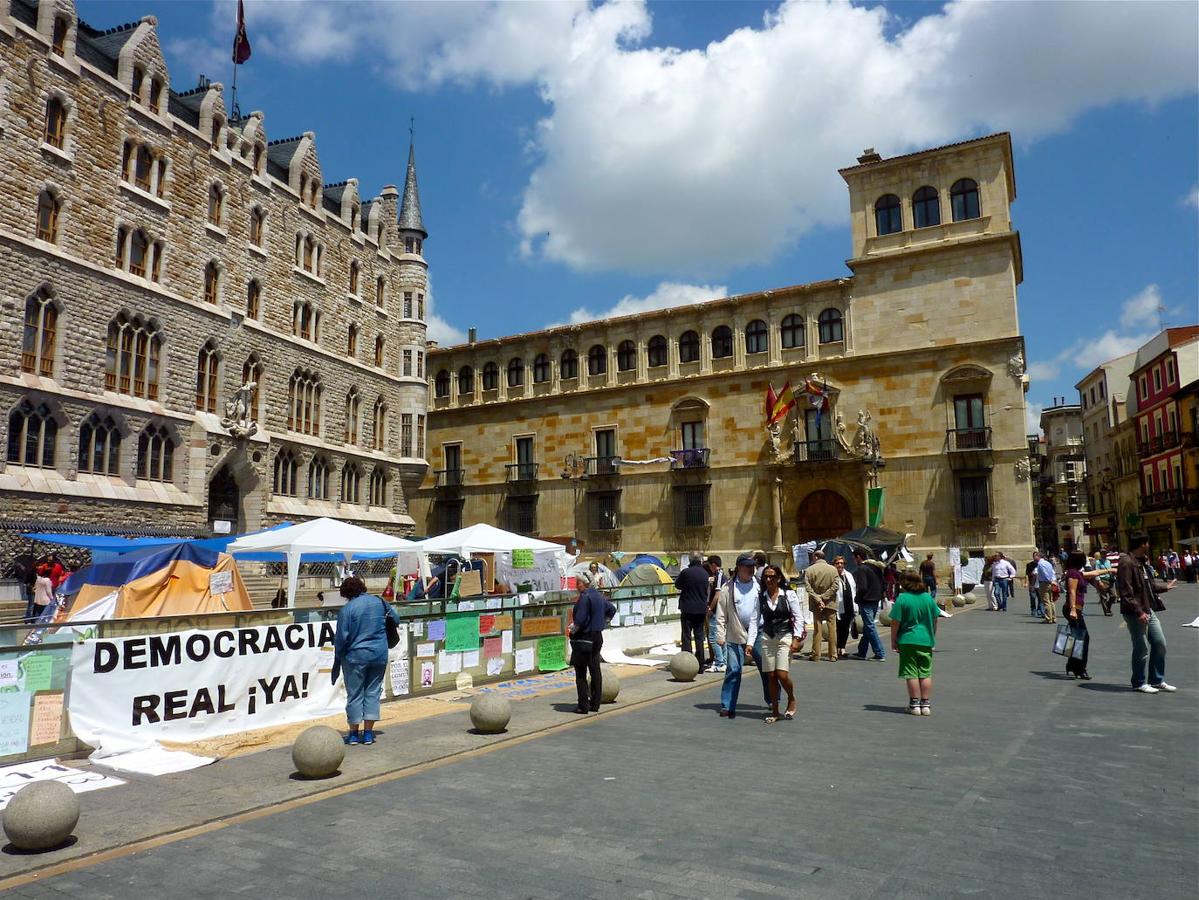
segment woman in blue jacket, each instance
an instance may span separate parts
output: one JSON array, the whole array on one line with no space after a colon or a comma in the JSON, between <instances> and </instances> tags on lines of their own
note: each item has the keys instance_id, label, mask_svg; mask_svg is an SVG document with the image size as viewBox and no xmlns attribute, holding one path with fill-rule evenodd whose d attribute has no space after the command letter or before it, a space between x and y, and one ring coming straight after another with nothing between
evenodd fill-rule
<instances>
[{"instance_id":1,"label":"woman in blue jacket","mask_svg":"<svg viewBox=\"0 0 1199 900\"><path fill-rule=\"evenodd\" d=\"M342 582L339 593L348 601L339 611L334 645L335 654L332 678L335 684L339 671L344 672L347 697L346 710L349 731L345 739L346 744L371 744L375 742L374 727L380 715L380 701L383 678L387 667L388 653L385 619L389 616L398 626L398 619L393 609L379 597L366 593L365 583L359 578L352 576Z\"/></svg>"}]
</instances>

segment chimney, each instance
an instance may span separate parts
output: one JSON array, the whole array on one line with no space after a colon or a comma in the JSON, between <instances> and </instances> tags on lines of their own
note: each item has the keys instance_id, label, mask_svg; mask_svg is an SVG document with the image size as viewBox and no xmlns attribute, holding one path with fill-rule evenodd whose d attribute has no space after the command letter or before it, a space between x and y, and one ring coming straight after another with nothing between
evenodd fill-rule
<instances>
[{"instance_id":1,"label":"chimney","mask_svg":"<svg viewBox=\"0 0 1199 900\"><path fill-rule=\"evenodd\" d=\"M865 148L862 155L857 158L857 163L865 165L863 164L877 163L882 161L882 157L876 152L874 148Z\"/></svg>"},{"instance_id":2,"label":"chimney","mask_svg":"<svg viewBox=\"0 0 1199 900\"><path fill-rule=\"evenodd\" d=\"M468 343L472 344L476 343L477 339L477 327L470 327L468 330Z\"/></svg>"},{"instance_id":3,"label":"chimney","mask_svg":"<svg viewBox=\"0 0 1199 900\"><path fill-rule=\"evenodd\" d=\"M433 350L437 349L438 345L438 341L431 339L426 339L426 350Z\"/></svg>"}]
</instances>

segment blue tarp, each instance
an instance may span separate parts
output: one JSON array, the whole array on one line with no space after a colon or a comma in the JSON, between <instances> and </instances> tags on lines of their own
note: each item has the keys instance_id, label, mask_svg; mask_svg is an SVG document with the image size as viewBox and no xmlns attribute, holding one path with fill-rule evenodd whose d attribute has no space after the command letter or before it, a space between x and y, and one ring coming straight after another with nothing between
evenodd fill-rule
<instances>
[{"instance_id":1,"label":"blue tarp","mask_svg":"<svg viewBox=\"0 0 1199 900\"><path fill-rule=\"evenodd\" d=\"M122 553L144 547L173 545L180 542L181 538L157 537L128 538L109 535L92 535L57 533L26 533L21 536L29 539L66 546L87 548L94 551Z\"/></svg>"},{"instance_id":2,"label":"blue tarp","mask_svg":"<svg viewBox=\"0 0 1199 900\"><path fill-rule=\"evenodd\" d=\"M103 585L116 588L163 568L176 560L190 561L207 568L214 568L218 562L219 551L198 546L199 542L177 542L165 547L150 546L137 549L123 555L112 561L95 564L72 574L61 587L61 592L68 595L76 594L86 584Z\"/></svg>"}]
</instances>

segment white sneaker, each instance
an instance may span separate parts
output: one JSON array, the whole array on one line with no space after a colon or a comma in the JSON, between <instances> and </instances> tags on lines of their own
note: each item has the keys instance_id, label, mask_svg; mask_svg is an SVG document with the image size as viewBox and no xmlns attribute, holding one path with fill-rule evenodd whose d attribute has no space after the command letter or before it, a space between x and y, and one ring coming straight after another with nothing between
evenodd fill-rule
<instances>
[{"instance_id":1,"label":"white sneaker","mask_svg":"<svg viewBox=\"0 0 1199 900\"><path fill-rule=\"evenodd\" d=\"M1150 694L1154 694L1159 692L1158 688L1148 684L1144 684L1134 690L1143 693Z\"/></svg>"},{"instance_id":2,"label":"white sneaker","mask_svg":"<svg viewBox=\"0 0 1199 900\"><path fill-rule=\"evenodd\" d=\"M1163 681L1162 682L1151 686L1157 691L1172 692L1177 691L1176 687L1169 684Z\"/></svg>"}]
</instances>

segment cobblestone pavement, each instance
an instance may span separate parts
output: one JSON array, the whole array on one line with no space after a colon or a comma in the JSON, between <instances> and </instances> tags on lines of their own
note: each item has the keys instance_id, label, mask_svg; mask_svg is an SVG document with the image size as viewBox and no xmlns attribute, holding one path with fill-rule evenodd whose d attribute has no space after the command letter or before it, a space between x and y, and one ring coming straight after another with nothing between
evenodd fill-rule
<instances>
[{"instance_id":1,"label":"cobblestone pavement","mask_svg":"<svg viewBox=\"0 0 1199 900\"><path fill-rule=\"evenodd\" d=\"M909 717L893 662L793 663L801 710L794 723L763 724L757 676L746 679L737 720L718 719L716 684L626 712L606 711L584 725L418 771L411 775L89 866L13 889L12 896L112 898L213 897L479 897L483 898L622 897L982 897L1191 898L1199 879L1199 630L1178 627L1199 614L1199 591L1187 585L1168 597L1171 608L1163 617L1175 694L1141 695L1128 690L1129 640L1120 618L1092 617L1091 682L1067 680L1060 658L1049 654L1052 627L1030 621L1017 600L1007 615L974 610L942 624L932 718Z\"/></svg>"}]
</instances>

